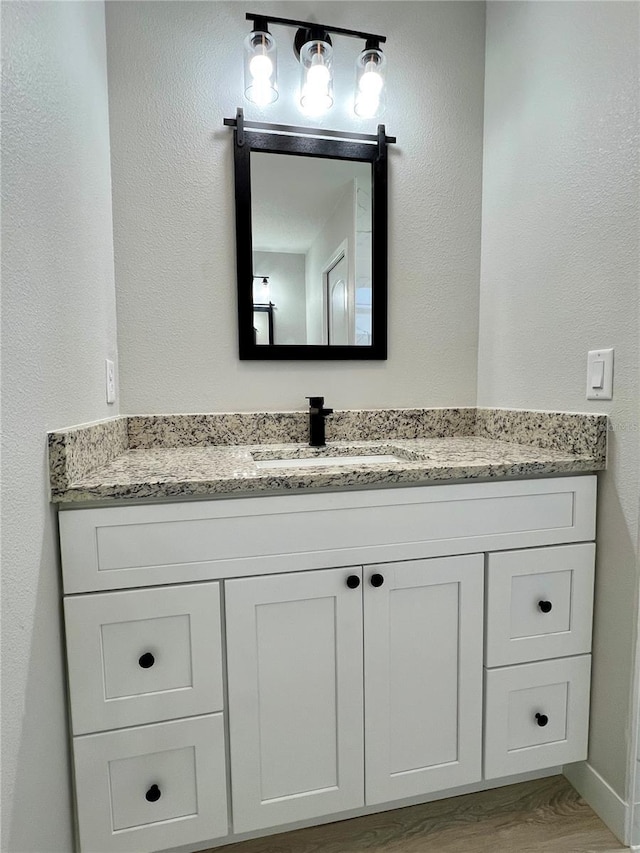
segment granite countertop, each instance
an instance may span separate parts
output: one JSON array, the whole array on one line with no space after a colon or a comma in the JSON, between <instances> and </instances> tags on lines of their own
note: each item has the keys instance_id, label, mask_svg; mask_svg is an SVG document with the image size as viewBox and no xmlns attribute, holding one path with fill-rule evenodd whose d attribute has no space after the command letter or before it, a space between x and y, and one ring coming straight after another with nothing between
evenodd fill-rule
<instances>
[{"instance_id":1,"label":"granite countertop","mask_svg":"<svg viewBox=\"0 0 640 853\"><path fill-rule=\"evenodd\" d=\"M307 415L303 412L207 415L168 415L123 417L48 434L52 501L63 504L148 499L279 493L304 490L374 487L588 472L605 468L607 416L508 410L470 409L405 410L343 412L327 421L327 447L315 450L306 444ZM376 461L295 468L270 466L270 460L302 458L321 461L328 456L375 456L381 454L398 456L398 461Z\"/></svg>"}]
</instances>

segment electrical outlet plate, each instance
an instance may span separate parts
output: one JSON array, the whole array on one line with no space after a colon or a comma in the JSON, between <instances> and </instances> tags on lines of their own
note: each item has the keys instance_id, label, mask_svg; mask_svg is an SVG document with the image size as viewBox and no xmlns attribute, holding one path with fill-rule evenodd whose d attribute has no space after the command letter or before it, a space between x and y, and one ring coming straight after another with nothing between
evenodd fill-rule
<instances>
[{"instance_id":1,"label":"electrical outlet plate","mask_svg":"<svg viewBox=\"0 0 640 853\"><path fill-rule=\"evenodd\" d=\"M613 372L614 352L613 348L595 350L588 352L587 373L587 385L586 398L594 400L611 400L613 396Z\"/></svg>"},{"instance_id":2,"label":"electrical outlet plate","mask_svg":"<svg viewBox=\"0 0 640 853\"><path fill-rule=\"evenodd\" d=\"M105 366L106 388L106 401L108 404L112 404L116 402L115 366L113 360L105 359Z\"/></svg>"}]
</instances>

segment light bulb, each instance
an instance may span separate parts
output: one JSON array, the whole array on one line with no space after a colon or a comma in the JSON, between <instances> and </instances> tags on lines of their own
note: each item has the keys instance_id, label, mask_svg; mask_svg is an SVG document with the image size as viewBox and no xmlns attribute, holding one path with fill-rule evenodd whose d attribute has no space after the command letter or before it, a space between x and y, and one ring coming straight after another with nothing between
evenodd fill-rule
<instances>
[{"instance_id":1,"label":"light bulb","mask_svg":"<svg viewBox=\"0 0 640 853\"><path fill-rule=\"evenodd\" d=\"M257 81L261 79L264 80L268 80L271 76L273 72L273 64L271 60L268 56L261 54L257 54L250 60L249 67L252 78Z\"/></svg>"},{"instance_id":2,"label":"light bulb","mask_svg":"<svg viewBox=\"0 0 640 853\"><path fill-rule=\"evenodd\" d=\"M257 79L254 83L251 89L251 100L258 106L265 106L269 104L274 100L273 95L273 90L268 80L263 80Z\"/></svg>"},{"instance_id":3,"label":"light bulb","mask_svg":"<svg viewBox=\"0 0 640 853\"><path fill-rule=\"evenodd\" d=\"M354 109L357 115L362 118L370 118L375 117L378 113L380 105L379 97L375 94L371 94L360 92L356 100Z\"/></svg>"},{"instance_id":4,"label":"light bulb","mask_svg":"<svg viewBox=\"0 0 640 853\"><path fill-rule=\"evenodd\" d=\"M317 113L322 112L329 108L332 104L332 99L329 94L329 86L331 78L329 69L320 61L309 68L307 72L306 81L302 97L302 104L306 111L310 113Z\"/></svg>"},{"instance_id":5,"label":"light bulb","mask_svg":"<svg viewBox=\"0 0 640 853\"><path fill-rule=\"evenodd\" d=\"M332 105L333 101L329 95L325 95L312 93L303 93L301 100L301 105L304 111L310 115L317 115L322 113L329 109Z\"/></svg>"},{"instance_id":6,"label":"light bulb","mask_svg":"<svg viewBox=\"0 0 640 853\"><path fill-rule=\"evenodd\" d=\"M303 111L308 114L315 115L326 112L333 104L331 61L332 63L332 48L329 42L321 40L311 40L304 44L300 51L300 59L302 70L300 104Z\"/></svg>"},{"instance_id":7,"label":"light bulb","mask_svg":"<svg viewBox=\"0 0 640 853\"><path fill-rule=\"evenodd\" d=\"M320 60L309 68L307 72L307 83L309 86L319 90L326 90L330 81L331 77L329 69Z\"/></svg>"},{"instance_id":8,"label":"light bulb","mask_svg":"<svg viewBox=\"0 0 640 853\"><path fill-rule=\"evenodd\" d=\"M377 69L376 64L372 62L368 62L365 67L365 70L359 82L359 87L362 92L371 95L379 96L384 84L383 80Z\"/></svg>"}]
</instances>

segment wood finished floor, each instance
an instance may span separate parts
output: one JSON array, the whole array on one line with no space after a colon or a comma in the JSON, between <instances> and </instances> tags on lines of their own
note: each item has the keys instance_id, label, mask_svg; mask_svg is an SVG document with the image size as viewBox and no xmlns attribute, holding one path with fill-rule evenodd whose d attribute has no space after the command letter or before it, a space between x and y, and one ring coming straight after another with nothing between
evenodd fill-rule
<instances>
[{"instance_id":1,"label":"wood finished floor","mask_svg":"<svg viewBox=\"0 0 640 853\"><path fill-rule=\"evenodd\" d=\"M562 776L550 778L354 819L230 845L221 848L221 853L390 853L622 853L626 850Z\"/></svg>"}]
</instances>

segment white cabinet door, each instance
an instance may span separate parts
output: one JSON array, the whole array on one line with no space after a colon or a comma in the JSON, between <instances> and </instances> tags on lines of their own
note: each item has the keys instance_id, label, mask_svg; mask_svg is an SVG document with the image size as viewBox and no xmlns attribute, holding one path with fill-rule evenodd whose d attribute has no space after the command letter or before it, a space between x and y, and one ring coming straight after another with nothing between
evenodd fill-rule
<instances>
[{"instance_id":1,"label":"white cabinet door","mask_svg":"<svg viewBox=\"0 0 640 853\"><path fill-rule=\"evenodd\" d=\"M362 599L361 568L318 571L233 580L225 582L233 822L236 833L312 818L364 805L363 704Z\"/></svg>"},{"instance_id":2,"label":"white cabinet door","mask_svg":"<svg viewBox=\"0 0 640 853\"><path fill-rule=\"evenodd\" d=\"M473 555L364 567L366 802L371 805L440 790L480 780L482 769L482 691L483 555Z\"/></svg>"}]
</instances>

